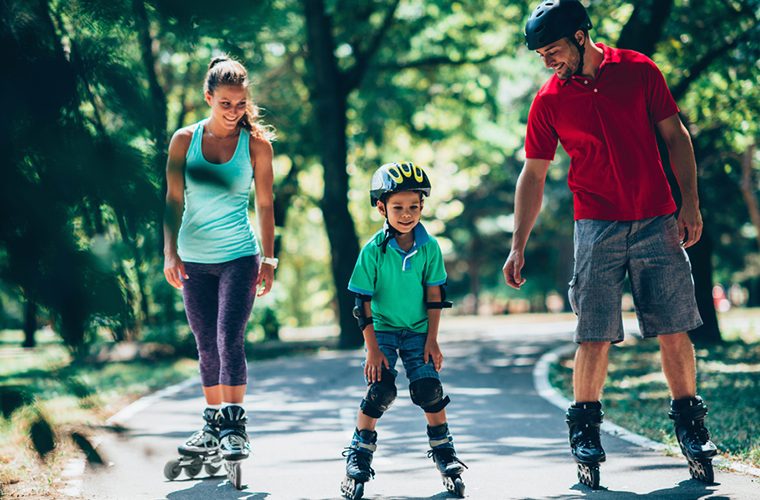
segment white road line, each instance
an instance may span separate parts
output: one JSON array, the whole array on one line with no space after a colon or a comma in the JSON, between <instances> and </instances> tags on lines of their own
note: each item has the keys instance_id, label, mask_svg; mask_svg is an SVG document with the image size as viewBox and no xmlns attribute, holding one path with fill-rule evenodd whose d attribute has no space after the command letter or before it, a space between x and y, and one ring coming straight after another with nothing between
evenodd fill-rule
<instances>
[{"instance_id":1,"label":"white road line","mask_svg":"<svg viewBox=\"0 0 760 500\"><path fill-rule=\"evenodd\" d=\"M106 420L105 425L111 425L124 424L135 415L157 401L165 397L173 395L185 389L194 385L200 384L198 377L193 377L184 381L162 389L134 401ZM65 480L65 485L61 492L64 496L73 497L78 497L82 495L83 482L83 478L86 468L86 463L84 458L76 458L68 461L62 475ZM91 442L96 449L102 442L102 437L95 437Z\"/></svg>"},{"instance_id":2,"label":"white road line","mask_svg":"<svg viewBox=\"0 0 760 500\"><path fill-rule=\"evenodd\" d=\"M573 343L567 343L549 351L542 356L535 365L533 372L534 387L541 397L561 409L566 410L572 402L567 399L549 383L549 368L551 364L558 362L561 357L571 353L576 349L577 345ZM669 446L652 440L621 427L609 421L604 421L601 428L604 432L641 447L661 452L667 452L677 455L681 455L680 448L673 446ZM730 461L721 456L717 456L712 460L715 465L753 476L760 477L760 468L755 467L737 462Z\"/></svg>"}]
</instances>

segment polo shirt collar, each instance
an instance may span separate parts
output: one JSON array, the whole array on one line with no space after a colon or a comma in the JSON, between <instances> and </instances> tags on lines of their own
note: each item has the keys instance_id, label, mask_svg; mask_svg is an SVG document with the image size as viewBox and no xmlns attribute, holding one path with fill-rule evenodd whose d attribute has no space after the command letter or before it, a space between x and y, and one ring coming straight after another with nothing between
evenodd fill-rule
<instances>
[{"instance_id":1,"label":"polo shirt collar","mask_svg":"<svg viewBox=\"0 0 760 500\"><path fill-rule=\"evenodd\" d=\"M392 238L389 243L390 246L403 255L413 254L418 249L430 240L430 236L422 224L423 223L419 223L413 228L414 241L413 245L407 252L400 248L395 238Z\"/></svg>"},{"instance_id":2,"label":"polo shirt collar","mask_svg":"<svg viewBox=\"0 0 760 500\"><path fill-rule=\"evenodd\" d=\"M607 46L602 43L595 43L595 45L603 50L603 59L597 71L597 75L605 65L610 64L615 64L621 61L620 51L618 49ZM560 79L555 75L552 76L558 80L559 80L560 85L563 86L567 85L574 77L563 80Z\"/></svg>"}]
</instances>

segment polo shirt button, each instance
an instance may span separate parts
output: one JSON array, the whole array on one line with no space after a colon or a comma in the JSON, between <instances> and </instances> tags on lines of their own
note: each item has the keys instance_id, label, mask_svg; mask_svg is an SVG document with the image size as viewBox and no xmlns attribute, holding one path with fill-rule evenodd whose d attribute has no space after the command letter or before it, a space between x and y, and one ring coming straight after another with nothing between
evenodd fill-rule
<instances>
[{"instance_id":1,"label":"polo shirt button","mask_svg":"<svg viewBox=\"0 0 760 500\"><path fill-rule=\"evenodd\" d=\"M598 91L598 89L596 88L594 88L594 92L597 93Z\"/></svg>"},{"instance_id":2,"label":"polo shirt button","mask_svg":"<svg viewBox=\"0 0 760 500\"><path fill-rule=\"evenodd\" d=\"M584 84L588 84L588 81L586 80L584 80Z\"/></svg>"}]
</instances>

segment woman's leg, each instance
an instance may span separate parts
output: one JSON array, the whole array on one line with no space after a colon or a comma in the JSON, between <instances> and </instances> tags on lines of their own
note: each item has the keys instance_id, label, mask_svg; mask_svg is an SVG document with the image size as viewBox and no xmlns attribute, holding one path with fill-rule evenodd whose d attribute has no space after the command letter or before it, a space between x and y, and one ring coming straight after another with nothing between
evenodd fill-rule
<instances>
[{"instance_id":1,"label":"woman's leg","mask_svg":"<svg viewBox=\"0 0 760 500\"><path fill-rule=\"evenodd\" d=\"M219 353L217 347L217 327L219 278L214 273L213 265L190 263L185 263L188 278L184 282L182 291L186 315L192 332L195 338L198 352L201 381L207 404L212 405L220 404L221 392L219 384L220 364Z\"/></svg>"},{"instance_id":2,"label":"woman's leg","mask_svg":"<svg viewBox=\"0 0 760 500\"><path fill-rule=\"evenodd\" d=\"M223 402L239 404L243 402L247 383L247 365L244 347L244 340L247 323L251 313L255 296L255 284L258 273L259 263L258 255L236 259L225 264L220 274L218 297L219 305L219 312L217 320L217 339L220 356L220 379Z\"/></svg>"}]
</instances>

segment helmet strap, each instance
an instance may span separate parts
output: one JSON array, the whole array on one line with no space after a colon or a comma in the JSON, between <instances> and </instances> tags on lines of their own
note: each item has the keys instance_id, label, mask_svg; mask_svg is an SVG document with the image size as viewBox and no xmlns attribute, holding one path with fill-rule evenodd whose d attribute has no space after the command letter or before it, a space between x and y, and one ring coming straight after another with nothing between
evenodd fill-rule
<instances>
[{"instance_id":1,"label":"helmet strap","mask_svg":"<svg viewBox=\"0 0 760 500\"><path fill-rule=\"evenodd\" d=\"M579 44L575 37L575 33L574 33L569 37L571 41L575 46L579 52L580 58L578 67L574 73L577 76L582 75L584 61L585 47L585 42L583 46Z\"/></svg>"},{"instance_id":2,"label":"helmet strap","mask_svg":"<svg viewBox=\"0 0 760 500\"><path fill-rule=\"evenodd\" d=\"M385 236L383 241L379 245L381 248L383 253L387 253L386 252L389 241L397 235L401 233L391 225L386 214L386 220L384 226L384 230Z\"/></svg>"}]
</instances>

